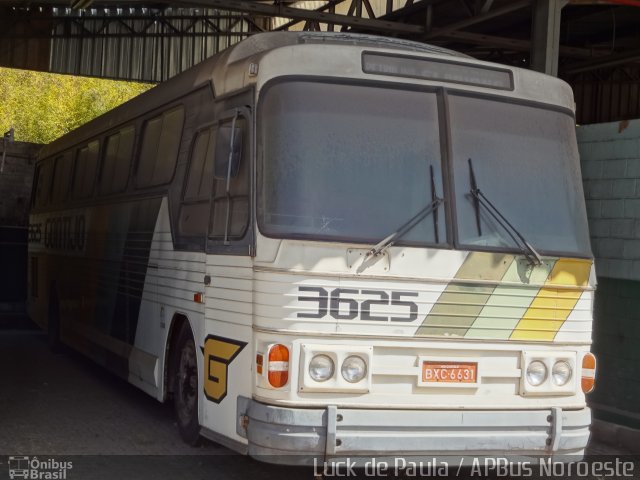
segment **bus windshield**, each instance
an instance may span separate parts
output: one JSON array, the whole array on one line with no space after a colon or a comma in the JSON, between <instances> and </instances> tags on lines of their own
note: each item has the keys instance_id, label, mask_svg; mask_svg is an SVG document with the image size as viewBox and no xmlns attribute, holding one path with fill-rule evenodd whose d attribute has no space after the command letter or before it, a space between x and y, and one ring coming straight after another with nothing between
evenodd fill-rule
<instances>
[{"instance_id":1,"label":"bus windshield","mask_svg":"<svg viewBox=\"0 0 640 480\"><path fill-rule=\"evenodd\" d=\"M418 213L435 198L429 169L434 168L435 196L449 199L456 223L460 248L474 250L521 251L519 247L499 223L474 203L468 164L471 157L479 188L538 252L589 257L590 249L573 119L569 114L550 109L448 93L453 183L451 192L443 191L441 151L437 93L393 87L297 81L279 81L266 88L260 105L259 120L259 176L258 219L261 232L267 236L376 244ZM394 243L401 245L434 246L446 242L443 205L439 205L440 214L425 217Z\"/></svg>"},{"instance_id":2,"label":"bus windshield","mask_svg":"<svg viewBox=\"0 0 640 480\"><path fill-rule=\"evenodd\" d=\"M449 100L458 236L462 248L484 247L502 249L515 247L513 240L484 208L479 208L471 192L472 182L469 159L471 159L478 187L538 252L579 255L587 257L591 255L573 117L568 114L543 108L450 94Z\"/></svg>"},{"instance_id":3,"label":"bus windshield","mask_svg":"<svg viewBox=\"0 0 640 480\"><path fill-rule=\"evenodd\" d=\"M260 108L261 168L258 214L261 230L264 234L276 237L301 238L375 244L425 208L432 201L431 166L437 197L442 197L442 173L436 95L432 93L357 85L335 84L306 81L279 82L267 89ZM426 216L397 242L402 244L423 245L436 243L436 230L440 231L439 240L444 241L444 214L434 217Z\"/></svg>"}]
</instances>

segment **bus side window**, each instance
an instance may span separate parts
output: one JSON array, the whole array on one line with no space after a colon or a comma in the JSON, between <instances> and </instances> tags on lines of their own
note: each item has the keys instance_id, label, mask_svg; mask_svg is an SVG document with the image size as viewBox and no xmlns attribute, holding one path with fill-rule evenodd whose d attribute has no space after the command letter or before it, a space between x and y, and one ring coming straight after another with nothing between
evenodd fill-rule
<instances>
[{"instance_id":1,"label":"bus side window","mask_svg":"<svg viewBox=\"0 0 640 480\"><path fill-rule=\"evenodd\" d=\"M83 199L90 197L93 193L98 161L99 141L96 140L81 148L77 151L73 185L73 194L74 198Z\"/></svg>"},{"instance_id":2,"label":"bus side window","mask_svg":"<svg viewBox=\"0 0 640 480\"><path fill-rule=\"evenodd\" d=\"M32 208L40 206L42 204L42 200L43 186L45 182L43 175L45 168L44 163L43 163L36 166L35 169L32 191L31 206Z\"/></svg>"},{"instance_id":3,"label":"bus side window","mask_svg":"<svg viewBox=\"0 0 640 480\"><path fill-rule=\"evenodd\" d=\"M177 160L184 121L184 109L181 105L165 112L160 116L148 120L145 124L142 136L142 143L137 171L136 187L150 187L165 184L172 180Z\"/></svg>"},{"instance_id":4,"label":"bus side window","mask_svg":"<svg viewBox=\"0 0 640 480\"><path fill-rule=\"evenodd\" d=\"M206 129L197 133L191 152L189 165L185 183L179 219L179 229L182 236L201 237L203 246L208 224L209 212L209 206L213 177L213 169L215 142L215 129Z\"/></svg>"},{"instance_id":5,"label":"bus side window","mask_svg":"<svg viewBox=\"0 0 640 480\"><path fill-rule=\"evenodd\" d=\"M135 132L134 127L127 127L112 135L107 138L102 166L99 179L99 190L101 194L105 194L116 193L124 191L127 185L128 181L134 141Z\"/></svg>"},{"instance_id":6,"label":"bus side window","mask_svg":"<svg viewBox=\"0 0 640 480\"><path fill-rule=\"evenodd\" d=\"M66 199L69 192L70 181L73 168L73 158L71 152L68 152L63 155L56 158L55 162L53 179L52 192L51 198L53 203L61 203Z\"/></svg>"},{"instance_id":7,"label":"bus side window","mask_svg":"<svg viewBox=\"0 0 640 480\"><path fill-rule=\"evenodd\" d=\"M37 206L42 206L46 205L50 198L52 179L52 174L54 162L53 160L47 160L39 167L35 202Z\"/></svg>"},{"instance_id":8,"label":"bus side window","mask_svg":"<svg viewBox=\"0 0 640 480\"><path fill-rule=\"evenodd\" d=\"M217 142L225 141L230 143L224 148L216 148L216 164L225 166L216 175L213 181L213 192L211 214L212 216L209 235L211 239L224 240L226 231L227 240L239 240L243 238L247 229L249 221L249 209L250 187L249 181L250 169L248 158L248 141L249 135L246 118L241 116L226 119L219 125ZM227 192L227 178L229 157L232 157L231 173L228 195ZM229 156L231 144L231 130L235 130L233 145L233 154ZM239 164L233 158L237 153L240 157ZM239 142L237 135L240 135Z\"/></svg>"}]
</instances>

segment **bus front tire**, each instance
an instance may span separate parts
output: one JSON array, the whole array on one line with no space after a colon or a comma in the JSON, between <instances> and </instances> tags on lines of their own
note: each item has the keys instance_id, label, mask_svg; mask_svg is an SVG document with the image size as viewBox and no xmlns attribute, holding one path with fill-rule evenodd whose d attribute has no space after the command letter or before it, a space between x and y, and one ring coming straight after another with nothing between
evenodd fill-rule
<instances>
[{"instance_id":1,"label":"bus front tire","mask_svg":"<svg viewBox=\"0 0 640 480\"><path fill-rule=\"evenodd\" d=\"M179 334L173 357L174 365L173 392L175 413L179 431L184 442L192 446L198 446L201 440L200 433L200 427L198 419L198 374L196 350L195 343L188 324L184 324Z\"/></svg>"}]
</instances>

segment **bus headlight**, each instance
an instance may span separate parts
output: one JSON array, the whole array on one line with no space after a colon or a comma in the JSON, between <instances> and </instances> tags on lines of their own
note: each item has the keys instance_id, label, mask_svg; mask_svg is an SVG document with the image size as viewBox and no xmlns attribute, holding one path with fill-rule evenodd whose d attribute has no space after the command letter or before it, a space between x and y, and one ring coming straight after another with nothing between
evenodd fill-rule
<instances>
[{"instance_id":1,"label":"bus headlight","mask_svg":"<svg viewBox=\"0 0 640 480\"><path fill-rule=\"evenodd\" d=\"M366 375L367 371L367 367L365 361L359 356L353 355L346 358L342 364L341 370L342 376L347 382L352 383L356 383L362 380Z\"/></svg>"},{"instance_id":2,"label":"bus headlight","mask_svg":"<svg viewBox=\"0 0 640 480\"><path fill-rule=\"evenodd\" d=\"M555 385L560 386L566 385L571 378L572 374L572 370L570 365L565 361L557 361L554 365L552 369L552 378Z\"/></svg>"},{"instance_id":3,"label":"bus headlight","mask_svg":"<svg viewBox=\"0 0 640 480\"><path fill-rule=\"evenodd\" d=\"M547 376L547 368L543 362L537 360L533 360L528 366L526 372L526 377L529 384L533 386L539 386L546 380Z\"/></svg>"},{"instance_id":4,"label":"bus headlight","mask_svg":"<svg viewBox=\"0 0 640 480\"><path fill-rule=\"evenodd\" d=\"M333 360L329 356L320 354L313 357L309 364L309 374L312 379L317 382L323 382L328 380L333 377L334 371L335 366Z\"/></svg>"}]
</instances>

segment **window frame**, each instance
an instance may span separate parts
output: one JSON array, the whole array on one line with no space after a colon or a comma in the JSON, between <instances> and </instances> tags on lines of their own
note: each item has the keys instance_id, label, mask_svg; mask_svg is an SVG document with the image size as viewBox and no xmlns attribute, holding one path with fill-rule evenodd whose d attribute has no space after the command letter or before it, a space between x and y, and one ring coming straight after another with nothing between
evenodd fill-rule
<instances>
[{"instance_id":1,"label":"window frame","mask_svg":"<svg viewBox=\"0 0 640 480\"><path fill-rule=\"evenodd\" d=\"M184 138L183 138L187 116L187 109L184 102L180 101L169 105L165 105L159 109L148 115L142 120L140 134L137 145L134 145L134 151L135 163L133 176L136 190L144 190L162 187L171 184L175 177L180 156L180 152ZM158 118L162 121L160 129L160 137L162 137L165 121L165 115L180 108L182 112L182 121L180 130L177 134L178 146L172 172L168 180L164 182L158 183L140 184L140 167L142 163L142 157L141 155L144 144L146 129L149 122ZM155 174L155 167L153 171Z\"/></svg>"},{"instance_id":2,"label":"window frame","mask_svg":"<svg viewBox=\"0 0 640 480\"><path fill-rule=\"evenodd\" d=\"M100 164L98 173L96 179L96 183L95 187L98 197L106 197L124 193L129 187L132 175L131 170L136 150L137 130L136 121L121 126L105 134L102 138L102 146L99 157ZM111 189L107 191L103 190L101 185L108 148L109 143L109 139L117 135L121 137L123 130L131 129L133 133L133 138L128 168L127 178L121 189ZM120 145L120 137L118 140L118 150ZM115 164L114 166L114 179L115 177Z\"/></svg>"},{"instance_id":3,"label":"window frame","mask_svg":"<svg viewBox=\"0 0 640 480\"><path fill-rule=\"evenodd\" d=\"M176 225L176 237L181 239L177 244L192 245L198 243L198 250L204 250L208 239L208 232L210 220L211 193L206 198L194 200L185 198L189 177L193 164L193 156L198 138L203 132L208 131L212 134L217 131L217 122L216 120L201 124L194 132L190 142L188 158L185 168L185 172L180 191L180 204L178 210ZM182 212L184 206L196 205L205 203L209 205L209 212L207 216L207 223L203 235L188 235L179 231Z\"/></svg>"},{"instance_id":4,"label":"window frame","mask_svg":"<svg viewBox=\"0 0 640 480\"><path fill-rule=\"evenodd\" d=\"M575 112L563 106L509 96L507 92L494 91L488 92L461 88L455 85L439 86L432 86L402 82L398 80L384 81L368 79L347 79L339 77L308 75L284 75L269 79L261 89L253 125L255 138L255 182L253 194L259 198L260 183L256 180L261 178L263 166L262 158L263 154L262 138L258 134L255 124L261 115L263 99L270 86L278 83L294 81L310 81L350 85L361 85L428 92L434 92L437 96L442 172L442 182L444 206L446 241L438 244L425 242L417 247L445 250L471 251L512 254L521 254L521 249L515 248L460 244L459 239L453 158L451 119L448 94L452 94L539 108L566 114L575 120ZM349 244L351 240L334 237L327 240L317 237L289 235L274 235L266 233L256 210L253 215L257 231L266 238L314 241L324 241ZM593 253L582 255L576 252L554 251L543 250L538 252L544 256L586 259L593 259ZM399 240L395 245L413 247L418 245L407 245ZM257 206L254 199L254 208Z\"/></svg>"},{"instance_id":5,"label":"window frame","mask_svg":"<svg viewBox=\"0 0 640 480\"><path fill-rule=\"evenodd\" d=\"M73 163L73 172L71 190L71 198L75 201L86 201L95 197L97 190L97 183L99 176L101 163L102 145L101 138L98 137L91 140L80 146L75 147L75 153ZM97 143L96 166L90 189L89 194L85 196L79 196L76 183L76 175L78 171L78 163L81 150L86 149L88 150L91 143Z\"/></svg>"},{"instance_id":6,"label":"window frame","mask_svg":"<svg viewBox=\"0 0 640 480\"><path fill-rule=\"evenodd\" d=\"M453 154L451 119L449 108L449 93L460 96L525 106L551 111L567 115L575 121L575 112L565 107L519 98L512 97L491 93L471 91L444 87L443 92L443 100L446 106L446 129L448 137L447 145L449 152L450 161L448 166L449 186L445 196L452 209L452 221L451 226L453 231L454 249L462 251L472 251L494 253L500 253L522 255L522 250L517 247L500 247L464 244L460 242L457 214L457 208ZM538 249L534 244L533 246L541 256L583 259L594 260L592 251L584 254L559 250L552 250ZM591 239L587 237L589 244Z\"/></svg>"},{"instance_id":7,"label":"window frame","mask_svg":"<svg viewBox=\"0 0 640 480\"><path fill-rule=\"evenodd\" d=\"M214 223L214 218L213 214L216 197L216 193L215 188L212 188L209 198L210 209L209 214L209 223L206 234L207 240L207 245L211 242L228 246L238 242L242 242L246 235L252 222L252 184L251 180L252 174L251 162L252 154L252 149L250 148L252 131L250 110L245 107L238 106L224 111L215 121L215 128L211 130L217 135L221 125L240 118L244 119L247 131L244 134L249 145L242 145L243 150L240 161L240 169L242 166L242 162L248 162L248 176L247 180L248 184L248 215L241 235L226 239L211 235L211 233ZM233 196L228 198L230 202L227 206L227 211L231 208ZM216 180L215 173L211 181L227 181L220 179ZM214 169L216 159L214 155Z\"/></svg>"},{"instance_id":8,"label":"window frame","mask_svg":"<svg viewBox=\"0 0 640 480\"><path fill-rule=\"evenodd\" d=\"M451 203L447 194L448 188L450 151L448 147L449 143L445 117L448 113L441 99L444 87L405 83L398 80L384 81L369 79L333 77L310 75L285 75L271 79L262 87L256 110L256 119L261 117L265 94L273 85L298 81L330 84L335 85L363 86L386 89L431 93L435 95L437 108L436 116L438 121L438 138L440 150L440 171L441 179L437 184L443 190L436 192L445 200L439 207L443 218L444 228L440 233L440 243L430 242L406 242L400 239L394 244L399 246L450 250L454 248L452 223L450 219L451 215ZM383 239L382 238L369 242L364 242L348 237L340 237L334 236L328 237L291 234L285 235L277 235L266 232L256 207L255 217L258 230L262 236L272 239L279 239L326 242L370 246ZM260 199L261 184L260 180L263 174L263 140L261 136L256 139L256 185L255 195ZM425 198L424 206L427 207L431 198ZM430 214L422 221L432 221ZM429 176L424 182L430 182Z\"/></svg>"},{"instance_id":9,"label":"window frame","mask_svg":"<svg viewBox=\"0 0 640 480\"><path fill-rule=\"evenodd\" d=\"M73 182L75 175L75 153L73 148L68 150L65 150L53 157L52 162L53 162L53 166L51 178L51 183L49 189L49 204L55 207L65 206L72 197L71 193L72 193ZM56 182L56 177L61 160L67 160L70 164L69 179L68 179L65 192L63 192L61 198L55 198L54 193Z\"/></svg>"},{"instance_id":10,"label":"window frame","mask_svg":"<svg viewBox=\"0 0 640 480\"><path fill-rule=\"evenodd\" d=\"M40 175L43 169L44 163L49 160L44 160L39 162L35 165L33 178L32 181L31 199L30 204L31 210L37 210L41 206L38 200L37 195L38 187L40 183Z\"/></svg>"},{"instance_id":11,"label":"window frame","mask_svg":"<svg viewBox=\"0 0 640 480\"><path fill-rule=\"evenodd\" d=\"M255 236L256 232L255 225L256 172L255 151L255 124L256 118L254 114L256 90L253 84L232 94L224 95L217 98L214 104L214 123L216 124L222 119L232 117L236 108L243 110L242 114L245 116L247 128L246 137L246 143L243 147L243 155L249 169L248 176L249 213L246 227L242 238L231 240L225 246L224 239L211 238L209 235L212 219L211 213L213 197L213 188L210 200L210 219L206 237L205 250L206 254L226 255L255 256Z\"/></svg>"},{"instance_id":12,"label":"window frame","mask_svg":"<svg viewBox=\"0 0 640 480\"><path fill-rule=\"evenodd\" d=\"M188 160L187 162L183 184L181 190L181 204L192 204L210 200L210 194L206 199L202 198L198 199L187 199L185 198L189 176L191 171L194 151L199 135L206 131L213 132L217 131L217 122L215 121L203 124L196 129L191 140L189 148Z\"/></svg>"},{"instance_id":13,"label":"window frame","mask_svg":"<svg viewBox=\"0 0 640 480\"><path fill-rule=\"evenodd\" d=\"M40 209L51 205L50 199L51 195L51 189L53 181L53 175L52 175L54 164L54 158L48 157L38 162L34 170L34 178L32 184L32 205L31 203L32 210L36 211ZM46 169L50 170L48 173L48 183L46 192L44 198L38 198L38 189L42 182L41 174L44 175Z\"/></svg>"}]
</instances>

